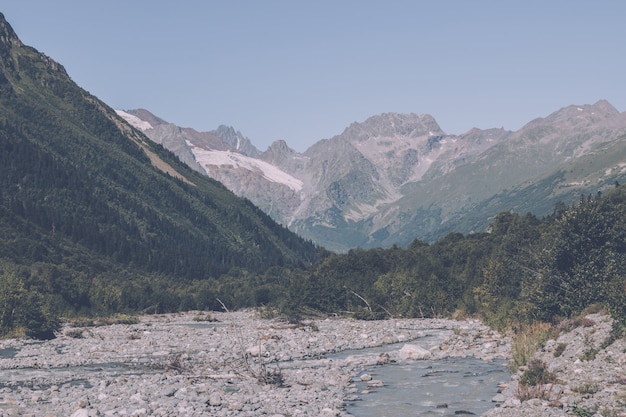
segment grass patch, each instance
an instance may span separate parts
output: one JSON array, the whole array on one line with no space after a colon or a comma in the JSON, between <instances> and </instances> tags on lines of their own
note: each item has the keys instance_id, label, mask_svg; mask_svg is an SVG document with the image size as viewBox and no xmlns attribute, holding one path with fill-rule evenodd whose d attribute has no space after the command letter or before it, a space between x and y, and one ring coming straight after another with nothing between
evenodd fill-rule
<instances>
[{"instance_id":1,"label":"grass patch","mask_svg":"<svg viewBox=\"0 0 626 417\"><path fill-rule=\"evenodd\" d=\"M533 386L549 384L556 382L556 378L555 374L547 370L546 364L542 361L537 359L534 359L529 362L528 368L523 374L519 380L519 384L529 386Z\"/></svg>"},{"instance_id":2,"label":"grass patch","mask_svg":"<svg viewBox=\"0 0 626 417\"><path fill-rule=\"evenodd\" d=\"M552 326L547 323L538 322L527 326L519 330L514 334L512 342L512 361L510 365L511 371L516 371L519 367L527 365L537 350L542 347L549 338L551 334Z\"/></svg>"},{"instance_id":3,"label":"grass patch","mask_svg":"<svg viewBox=\"0 0 626 417\"><path fill-rule=\"evenodd\" d=\"M572 387L572 391L581 394L588 394L592 395L596 393L600 390L600 387L598 383L592 382L586 382L582 384L577 386Z\"/></svg>"},{"instance_id":4,"label":"grass patch","mask_svg":"<svg viewBox=\"0 0 626 417\"><path fill-rule=\"evenodd\" d=\"M208 313L204 315L199 315L194 317L193 320L193 321L198 322L217 322L218 320L209 314Z\"/></svg>"}]
</instances>

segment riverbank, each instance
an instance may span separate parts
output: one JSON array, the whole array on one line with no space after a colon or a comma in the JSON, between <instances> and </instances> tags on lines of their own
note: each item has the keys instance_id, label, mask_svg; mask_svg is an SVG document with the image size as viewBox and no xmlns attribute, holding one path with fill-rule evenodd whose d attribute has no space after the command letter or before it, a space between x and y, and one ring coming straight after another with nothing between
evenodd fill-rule
<instances>
[{"instance_id":1,"label":"riverbank","mask_svg":"<svg viewBox=\"0 0 626 417\"><path fill-rule=\"evenodd\" d=\"M494 397L498 407L483 415L490 417L516 417L521 415L531 417L552 417L571 416L590 417L594 416L611 417L626 417L626 336L615 340L611 336L612 321L609 316L601 314L591 314L566 321L559 325L550 339L534 354L529 366L524 367L512 376L510 381L502 385L501 393ZM534 370L534 376L542 372L544 383L524 387L520 382L524 375Z\"/></svg>"},{"instance_id":2,"label":"riverbank","mask_svg":"<svg viewBox=\"0 0 626 417\"><path fill-rule=\"evenodd\" d=\"M329 318L293 324L278 320L259 319L252 311L225 313L194 312L140 317L137 323L82 327L64 327L56 339L44 342L12 339L0 341L0 416L227 416L350 416L345 410L347 399L368 394L356 389L356 380L365 377L362 369L387 362L474 356L488 361L511 358L511 339L501 335L475 320L401 319L378 321L360 321L343 318ZM501 392L493 396L494 409L487 416L545 415L550 416L572 415L573 407L612 411L602 416L620 416L619 403L624 400L626 349L623 338L600 350L610 328L610 320L603 316L590 316L593 326L574 328L546 344L545 349L537 354L559 378L554 398L518 400L521 371L501 384ZM338 359L335 353L389 344L388 353L379 355L349 355ZM591 348L596 350L593 360L581 361L579 356ZM433 346L424 350L422 341L438 338ZM373 389L386 381L367 381ZM554 354L556 349L564 349L557 358Z\"/></svg>"},{"instance_id":3,"label":"riverbank","mask_svg":"<svg viewBox=\"0 0 626 417\"><path fill-rule=\"evenodd\" d=\"M348 416L344 410L346 393L354 388L353 380L364 366L399 359L393 355L408 355L408 359L426 355L433 358L456 356L475 356L490 360L509 356L510 342L477 321L461 321L430 319L363 321L339 318L308 321L295 325L278 320L258 320L253 312L211 313L209 322L207 313L191 312L182 314L142 316L137 324L118 324L96 327L64 327L56 339L44 342L11 339L0 341L0 370L2 385L0 389L0 415L67 416L199 416L203 415L232 416L285 415ZM389 355L366 357L349 357L342 360L327 359L328 355L342 351L383 345L394 344L398 348ZM419 338L443 331L442 343L426 352L419 351Z\"/></svg>"}]
</instances>

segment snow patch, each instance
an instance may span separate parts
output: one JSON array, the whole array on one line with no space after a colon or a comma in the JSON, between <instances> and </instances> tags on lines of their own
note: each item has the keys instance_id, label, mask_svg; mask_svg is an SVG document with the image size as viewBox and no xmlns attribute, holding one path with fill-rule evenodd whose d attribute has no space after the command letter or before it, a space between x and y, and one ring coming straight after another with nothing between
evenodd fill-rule
<instances>
[{"instance_id":1,"label":"snow patch","mask_svg":"<svg viewBox=\"0 0 626 417\"><path fill-rule=\"evenodd\" d=\"M121 110L114 110L118 115L124 119L132 126L143 131L153 128L153 126L137 117Z\"/></svg>"},{"instance_id":2,"label":"snow patch","mask_svg":"<svg viewBox=\"0 0 626 417\"><path fill-rule=\"evenodd\" d=\"M295 191L300 191L303 186L303 182L286 173L278 168L266 162L240 154L236 152L228 151L208 150L194 146L190 141L187 141L198 163L203 167L210 166L229 166L260 172L265 179L272 182L283 184Z\"/></svg>"}]
</instances>

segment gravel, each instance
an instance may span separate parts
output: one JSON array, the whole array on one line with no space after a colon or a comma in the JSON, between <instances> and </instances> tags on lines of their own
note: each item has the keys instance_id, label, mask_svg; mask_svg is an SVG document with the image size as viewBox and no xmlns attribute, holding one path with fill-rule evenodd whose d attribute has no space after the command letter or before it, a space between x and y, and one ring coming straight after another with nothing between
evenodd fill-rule
<instances>
[{"instance_id":1,"label":"gravel","mask_svg":"<svg viewBox=\"0 0 626 417\"><path fill-rule=\"evenodd\" d=\"M330 318L293 324L278 320L260 319L251 311L210 314L215 321L202 321L208 317L206 312L142 316L137 324L118 324L98 327L64 328L54 340L40 342L23 339L0 340L0 416L260 416L347 416L345 400L354 397L353 382L363 377L364 367L399 360L412 360L411 355L436 359L457 356L474 356L485 360L510 359L511 340L475 320L407 319L360 321L343 318ZM608 319L597 316L598 329L588 337L574 330L547 344L537 356L545 359L562 381L558 388L563 392L554 399L532 399L522 402L517 399L517 383L522 370L503 383L488 416L549 415L571 415L574 406L617 409L624 396L626 349L623 339L598 352L593 361L579 362L581 338L588 344L604 338L610 328ZM341 351L396 344L398 348L385 355L333 355ZM438 334L441 340L426 353L415 348L423 336ZM571 389L587 382L598 388L594 394L578 394ZM553 354L560 342L569 344L560 357L555 358ZM385 381L369 380L374 385ZM626 416L616 411L613 416Z\"/></svg>"}]
</instances>

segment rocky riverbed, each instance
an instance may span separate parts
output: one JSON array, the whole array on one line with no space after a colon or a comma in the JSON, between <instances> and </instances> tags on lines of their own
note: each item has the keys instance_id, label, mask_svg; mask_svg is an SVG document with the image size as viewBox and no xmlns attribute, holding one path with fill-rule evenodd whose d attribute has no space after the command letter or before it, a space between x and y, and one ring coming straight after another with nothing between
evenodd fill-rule
<instances>
[{"instance_id":1,"label":"rocky riverbed","mask_svg":"<svg viewBox=\"0 0 626 417\"><path fill-rule=\"evenodd\" d=\"M137 323L82 327L65 327L56 339L44 342L10 339L0 341L0 416L260 416L347 416L346 401L369 394L358 390L355 382L367 377L362 371L373 365L397 361L473 356L487 361L510 358L511 340L474 320L459 321L438 319L399 319L379 321L360 321L342 318L330 318L293 324L282 321L257 318L253 311L224 313L191 312L180 314L142 316ZM554 372L564 379L559 405L546 400L517 401L519 373L502 383L501 394L494 393L494 408L488 416L536 415L571 415L576 398L570 397L574 384L598 381L584 396L587 402L579 402L580 406L595 407L590 399L598 397L598 407L611 407L619 417L618 405L624 395L624 345L621 339L595 355L594 361L576 362L578 337L573 329L567 347L555 363L553 352L563 340L550 341L539 355L549 356ZM334 355L338 352L390 344L389 353L366 355ZM420 340L437 337L437 343L425 350ZM606 363L605 371L597 373L592 366L595 361ZM367 384L373 389L386 382L371 378ZM607 324L604 318L596 335L601 338Z\"/></svg>"}]
</instances>

